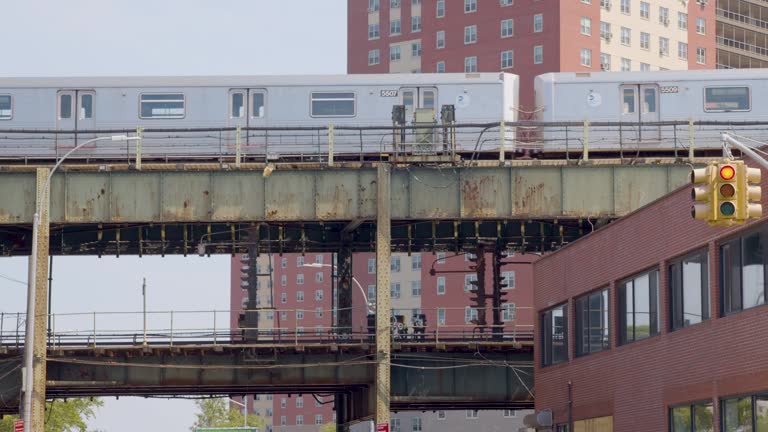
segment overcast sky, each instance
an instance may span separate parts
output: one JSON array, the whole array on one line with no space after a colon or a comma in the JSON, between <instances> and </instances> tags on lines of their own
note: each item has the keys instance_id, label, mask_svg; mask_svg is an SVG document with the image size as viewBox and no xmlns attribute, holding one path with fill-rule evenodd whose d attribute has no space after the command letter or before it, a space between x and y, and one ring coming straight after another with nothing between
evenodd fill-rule
<instances>
[{"instance_id":1,"label":"overcast sky","mask_svg":"<svg viewBox=\"0 0 768 432\"><path fill-rule=\"evenodd\" d=\"M3 59L0 63L0 76L193 75L238 75L346 73L346 0L26 0L2 2ZM54 258L53 312L141 311L141 277L148 279L148 302L150 310L223 310L229 307L229 257L200 258L196 257L122 257ZM91 427L111 432L186 432L193 421L193 407L190 401L160 401L126 398L110 398ZM25 286L0 277L0 313L16 312L25 310ZM26 281L26 258L0 258L0 275Z\"/></svg>"}]
</instances>

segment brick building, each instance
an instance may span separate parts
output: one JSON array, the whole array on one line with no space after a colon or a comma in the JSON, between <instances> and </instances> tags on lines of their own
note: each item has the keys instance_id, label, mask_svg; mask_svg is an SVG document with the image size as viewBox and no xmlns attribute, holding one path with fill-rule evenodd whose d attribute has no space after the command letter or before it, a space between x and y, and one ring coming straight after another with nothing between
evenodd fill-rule
<instances>
[{"instance_id":1,"label":"brick building","mask_svg":"<svg viewBox=\"0 0 768 432\"><path fill-rule=\"evenodd\" d=\"M763 341L768 328L766 309L766 247L768 240L766 216L745 226L726 228L709 226L704 222L690 219L690 187L685 187L534 263L535 305L537 312L536 380L536 410L552 410L558 431L566 431L570 418L574 431L741 431L764 430L768 425L768 349ZM763 171L763 192L768 185Z\"/></svg>"},{"instance_id":2,"label":"brick building","mask_svg":"<svg viewBox=\"0 0 768 432\"><path fill-rule=\"evenodd\" d=\"M334 258L332 254L285 254L281 256L261 254L257 260L257 273L272 273L272 277L261 276L257 284L256 307L274 306L275 310L259 312L258 320L262 338L293 338L296 328L308 337L329 333L335 321L333 294L333 274ZM469 312L470 293L466 290L474 272L469 269L470 262L463 255L442 252L438 253L393 254L390 262L391 278L390 292L393 315L403 316L407 332L413 333L413 315L426 314L428 333L436 332L472 335L475 325L467 320L476 316ZM321 425L336 421L331 397L315 399L311 394L276 395L255 395L249 399L249 410L267 421L267 431L284 432L318 431ZM517 430L526 412L461 410L418 413L395 413L392 419L392 431L400 432L485 430ZM504 267L504 277L508 282L507 301L503 314L505 329L527 333L533 328L532 261L538 259L537 255L516 255L504 260L517 262ZM352 294L353 308L352 313L353 333L367 332L367 308L363 296L375 301L377 288L375 253L357 253L353 257L352 266L354 281ZM238 333L238 317L246 304L248 293L241 287L240 274L241 263L239 257L232 260L231 299L231 327ZM430 276L433 263L438 273ZM490 269L485 284L491 285ZM438 295L438 284L442 285L443 293ZM491 323L490 307L487 320Z\"/></svg>"},{"instance_id":3,"label":"brick building","mask_svg":"<svg viewBox=\"0 0 768 432\"><path fill-rule=\"evenodd\" d=\"M624 0L349 0L348 5L348 73L477 72L505 71L521 76L520 97L523 110L535 110L532 85L534 76L549 72L568 71L572 72L715 68L715 1Z\"/></svg>"}]
</instances>

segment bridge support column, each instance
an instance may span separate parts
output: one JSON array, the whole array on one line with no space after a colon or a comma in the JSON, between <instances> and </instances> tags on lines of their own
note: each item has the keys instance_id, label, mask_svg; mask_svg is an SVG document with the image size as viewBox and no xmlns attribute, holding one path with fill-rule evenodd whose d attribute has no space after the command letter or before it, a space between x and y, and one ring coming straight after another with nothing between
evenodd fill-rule
<instances>
[{"instance_id":1,"label":"bridge support column","mask_svg":"<svg viewBox=\"0 0 768 432\"><path fill-rule=\"evenodd\" d=\"M375 398L375 425L390 423L390 363L391 329L390 278L391 233L390 202L391 167L386 164L380 164L377 169L377 224L376 245L377 267L376 320L376 346L377 364L376 382L373 391Z\"/></svg>"},{"instance_id":2,"label":"bridge support column","mask_svg":"<svg viewBox=\"0 0 768 432\"><path fill-rule=\"evenodd\" d=\"M338 303L338 317L337 324L338 328L337 333L347 335L352 333L353 319L352 302L352 252L349 244L346 240L337 254L337 261L338 285L337 289Z\"/></svg>"},{"instance_id":3,"label":"bridge support column","mask_svg":"<svg viewBox=\"0 0 768 432\"><path fill-rule=\"evenodd\" d=\"M49 248L49 214L50 192L41 201L40 197L44 192L45 185L49 170L45 168L38 168L36 174L36 201L42 203L42 208L38 209L40 220L38 229L36 257L36 274L30 276L36 278L34 313L34 339L32 348L33 352L33 370L26 373L32 373L32 408L31 413L25 413L25 419L30 425L30 431L44 431L46 388L47 325L48 303L48 291L47 287Z\"/></svg>"}]
</instances>

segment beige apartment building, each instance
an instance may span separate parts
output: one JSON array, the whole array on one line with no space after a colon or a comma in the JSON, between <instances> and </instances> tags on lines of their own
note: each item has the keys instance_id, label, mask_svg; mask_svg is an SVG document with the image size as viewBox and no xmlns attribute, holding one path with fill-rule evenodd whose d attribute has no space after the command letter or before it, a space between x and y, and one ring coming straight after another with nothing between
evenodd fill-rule
<instances>
[{"instance_id":1,"label":"beige apartment building","mask_svg":"<svg viewBox=\"0 0 768 432\"><path fill-rule=\"evenodd\" d=\"M717 0L717 25L716 32L717 54L717 68L768 68L768 1L762 0Z\"/></svg>"}]
</instances>

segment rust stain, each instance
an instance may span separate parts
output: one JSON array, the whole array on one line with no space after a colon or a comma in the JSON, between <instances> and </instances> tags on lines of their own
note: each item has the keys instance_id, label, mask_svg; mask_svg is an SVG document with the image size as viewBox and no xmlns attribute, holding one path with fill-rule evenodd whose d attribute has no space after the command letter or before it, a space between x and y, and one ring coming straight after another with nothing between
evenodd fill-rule
<instances>
[{"instance_id":1,"label":"rust stain","mask_svg":"<svg viewBox=\"0 0 768 432\"><path fill-rule=\"evenodd\" d=\"M489 217L496 216L497 212L495 199L498 191L497 183L497 179L489 176L485 176L478 179L466 179L462 187L462 191L464 215L470 217Z\"/></svg>"}]
</instances>

